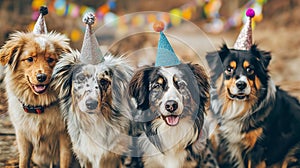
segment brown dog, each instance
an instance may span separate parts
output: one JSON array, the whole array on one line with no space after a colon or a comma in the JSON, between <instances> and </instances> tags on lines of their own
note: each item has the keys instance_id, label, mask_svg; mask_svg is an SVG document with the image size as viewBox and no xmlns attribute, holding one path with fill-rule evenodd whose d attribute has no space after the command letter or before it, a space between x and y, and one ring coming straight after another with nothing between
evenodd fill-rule
<instances>
[{"instance_id":1,"label":"brown dog","mask_svg":"<svg viewBox=\"0 0 300 168\"><path fill-rule=\"evenodd\" d=\"M55 33L38 34L30 33L16 32L10 36L10 38L0 50L1 63L6 66L7 64L5 82L8 99L8 110L10 117L15 129L19 152L19 167L28 167L31 160L40 167L47 167L60 164L60 167L69 167L71 156L71 146L68 134L65 129L65 125L60 113L57 96L49 85L53 69L61 54L69 50L68 40L65 36Z\"/></svg>"}]
</instances>

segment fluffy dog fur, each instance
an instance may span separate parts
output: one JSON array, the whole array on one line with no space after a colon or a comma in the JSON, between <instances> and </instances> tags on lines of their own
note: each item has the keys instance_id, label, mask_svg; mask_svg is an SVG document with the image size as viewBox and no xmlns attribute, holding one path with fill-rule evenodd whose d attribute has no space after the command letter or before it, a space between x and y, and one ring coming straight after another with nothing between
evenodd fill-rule
<instances>
[{"instance_id":1,"label":"fluffy dog fur","mask_svg":"<svg viewBox=\"0 0 300 168\"><path fill-rule=\"evenodd\" d=\"M7 65L6 72L5 81L8 100L8 111L16 132L16 137L18 145L19 155L19 167L29 167L31 160L40 167L47 167L56 165L62 167L68 167L71 159L71 146L59 108L57 96L53 90L49 86L52 72L55 65L59 58L59 55L69 50L68 40L65 36L55 33L42 34L38 35L31 33L16 32L10 36L10 38L0 50L1 62L3 65ZM40 114L25 113L23 106L38 107L44 108L44 112Z\"/></svg>"},{"instance_id":2,"label":"fluffy dog fur","mask_svg":"<svg viewBox=\"0 0 300 168\"><path fill-rule=\"evenodd\" d=\"M205 138L200 138L204 120L205 108L208 98L208 93L209 83L205 72L200 65L185 64L181 64L177 66L165 67L144 67L136 72L131 81L129 87L130 95L136 99L137 105L137 109L142 110L140 117L134 117L144 123L144 132L140 137L138 141L138 149L141 150L142 158L145 167L218 167L216 161L209 148L209 145Z\"/></svg>"},{"instance_id":3,"label":"fluffy dog fur","mask_svg":"<svg viewBox=\"0 0 300 168\"><path fill-rule=\"evenodd\" d=\"M72 52L64 56L59 62L56 67L53 75L54 83L60 94L58 95L62 98L61 105L64 117L67 121L67 126L73 145L73 149L81 163L82 166L89 166L90 163L94 168L99 167L121 167L121 156L127 149L130 139L128 135L130 116L130 105L126 89L133 72L133 71L124 58L119 58L108 55L104 56L105 61L95 65L81 63L79 59L80 54L77 50Z\"/></svg>"},{"instance_id":4,"label":"fluffy dog fur","mask_svg":"<svg viewBox=\"0 0 300 168\"><path fill-rule=\"evenodd\" d=\"M255 44L247 51L228 49L225 44L220 51L207 54L208 62L212 69L213 74L212 79L216 86L212 92L212 109L219 118L219 139L220 137L219 155L220 165L223 167L236 167L240 168L247 167L267 167L276 166L289 167L294 166L299 167L300 117L300 105L298 100L274 85L267 70L271 57L270 53L259 50ZM221 62L217 63L218 59Z\"/></svg>"}]
</instances>

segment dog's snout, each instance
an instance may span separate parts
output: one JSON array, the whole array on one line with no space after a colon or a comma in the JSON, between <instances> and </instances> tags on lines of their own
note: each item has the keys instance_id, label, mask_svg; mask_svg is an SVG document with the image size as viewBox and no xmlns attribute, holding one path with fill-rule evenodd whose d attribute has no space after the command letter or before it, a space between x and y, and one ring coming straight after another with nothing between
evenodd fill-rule
<instances>
[{"instance_id":1,"label":"dog's snout","mask_svg":"<svg viewBox=\"0 0 300 168\"><path fill-rule=\"evenodd\" d=\"M168 100L165 104L165 108L167 111L172 113L173 112L176 110L177 110L178 107L178 103L176 101L172 100Z\"/></svg>"},{"instance_id":2,"label":"dog's snout","mask_svg":"<svg viewBox=\"0 0 300 168\"><path fill-rule=\"evenodd\" d=\"M236 87L240 90L242 90L246 88L247 84L247 83L243 81L239 81L236 83Z\"/></svg>"},{"instance_id":3,"label":"dog's snout","mask_svg":"<svg viewBox=\"0 0 300 168\"><path fill-rule=\"evenodd\" d=\"M47 75L43 73L40 73L36 75L36 77L39 82L43 82L47 79Z\"/></svg>"},{"instance_id":4,"label":"dog's snout","mask_svg":"<svg viewBox=\"0 0 300 168\"><path fill-rule=\"evenodd\" d=\"M98 101L93 99L90 99L86 100L85 104L86 102L86 106L89 110L93 110L96 109L98 105Z\"/></svg>"}]
</instances>

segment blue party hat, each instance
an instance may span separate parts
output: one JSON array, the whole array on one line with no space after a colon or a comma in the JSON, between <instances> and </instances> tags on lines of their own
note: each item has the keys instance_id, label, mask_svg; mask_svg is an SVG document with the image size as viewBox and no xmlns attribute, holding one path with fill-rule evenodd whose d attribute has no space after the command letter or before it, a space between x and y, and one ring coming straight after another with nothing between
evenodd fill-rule
<instances>
[{"instance_id":1,"label":"blue party hat","mask_svg":"<svg viewBox=\"0 0 300 168\"><path fill-rule=\"evenodd\" d=\"M180 60L179 60L174 51L172 47L164 33L162 32L164 28L164 26L163 22L157 21L154 25L153 27L155 31L160 32L160 38L158 42L158 46L156 58L155 66L171 66L181 64Z\"/></svg>"}]
</instances>

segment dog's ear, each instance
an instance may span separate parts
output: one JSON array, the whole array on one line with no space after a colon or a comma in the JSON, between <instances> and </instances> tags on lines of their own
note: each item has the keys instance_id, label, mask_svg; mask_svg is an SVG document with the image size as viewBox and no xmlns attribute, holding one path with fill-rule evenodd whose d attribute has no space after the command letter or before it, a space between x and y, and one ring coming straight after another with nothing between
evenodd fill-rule
<instances>
[{"instance_id":1,"label":"dog's ear","mask_svg":"<svg viewBox=\"0 0 300 168\"><path fill-rule=\"evenodd\" d=\"M198 64L188 64L190 68L194 75L197 82L200 96L200 107L205 107L205 106L209 99L209 86L210 88L208 77L206 74L205 69L204 71L203 67Z\"/></svg>"},{"instance_id":2,"label":"dog's ear","mask_svg":"<svg viewBox=\"0 0 300 168\"><path fill-rule=\"evenodd\" d=\"M230 50L227 46L226 44L223 44L221 48L218 52L219 58L221 59L222 63L226 57L230 54Z\"/></svg>"},{"instance_id":3,"label":"dog's ear","mask_svg":"<svg viewBox=\"0 0 300 168\"><path fill-rule=\"evenodd\" d=\"M76 67L79 63L79 59L80 53L77 51L75 51L71 50L71 52L62 54L62 58L60 60L56 65L53 71L52 77L51 80L51 87L56 91L59 93L59 97L62 98L67 97L69 96L71 92L72 82L72 78L73 72Z\"/></svg>"},{"instance_id":4,"label":"dog's ear","mask_svg":"<svg viewBox=\"0 0 300 168\"><path fill-rule=\"evenodd\" d=\"M206 58L207 61L210 66L212 65L216 65L217 62L223 62L226 57L230 54L230 48L229 50L226 44L223 44L219 51L211 52L207 53Z\"/></svg>"},{"instance_id":5,"label":"dog's ear","mask_svg":"<svg viewBox=\"0 0 300 168\"><path fill-rule=\"evenodd\" d=\"M3 66L8 64L9 65L10 65L13 70L16 67L18 56L21 54L22 48L25 43L24 33L19 32L13 33L15 34L10 35L10 39L7 41L6 41L5 45L1 47L0 52L0 59L1 63Z\"/></svg>"},{"instance_id":6,"label":"dog's ear","mask_svg":"<svg viewBox=\"0 0 300 168\"><path fill-rule=\"evenodd\" d=\"M112 105L116 110L125 110L127 108L131 108L131 104L129 103L128 86L130 80L133 74L133 70L129 63L124 59L119 57L118 61L114 56L114 60L116 60L116 64L110 64L112 65L110 68L111 73L112 77L112 81L111 86L113 89L111 89L112 93L113 98L114 97ZM121 107L120 104L124 104Z\"/></svg>"},{"instance_id":7,"label":"dog's ear","mask_svg":"<svg viewBox=\"0 0 300 168\"><path fill-rule=\"evenodd\" d=\"M149 85L150 81L149 79L150 75L154 69L154 67L149 67L147 66L142 68L136 71L129 84L129 95L134 98L137 102L137 109L144 110L148 109L149 107Z\"/></svg>"},{"instance_id":8,"label":"dog's ear","mask_svg":"<svg viewBox=\"0 0 300 168\"><path fill-rule=\"evenodd\" d=\"M267 68L271 60L271 53L267 51L260 51L261 55L262 55L263 61L265 68Z\"/></svg>"},{"instance_id":9,"label":"dog's ear","mask_svg":"<svg viewBox=\"0 0 300 168\"><path fill-rule=\"evenodd\" d=\"M250 50L251 54L253 54L258 60L262 61L262 62L264 66L266 70L270 62L271 58L271 53L266 51L260 50L258 49L256 44L255 44L251 46Z\"/></svg>"},{"instance_id":10,"label":"dog's ear","mask_svg":"<svg viewBox=\"0 0 300 168\"><path fill-rule=\"evenodd\" d=\"M230 50L228 48L226 44L223 44L223 45L219 51L211 52L207 53L206 58L206 60L210 69L210 73L211 79L213 83L214 84L223 72L224 71L223 62L226 57L230 54Z\"/></svg>"},{"instance_id":11,"label":"dog's ear","mask_svg":"<svg viewBox=\"0 0 300 168\"><path fill-rule=\"evenodd\" d=\"M57 33L53 33L52 31L49 35L49 37L52 41L55 49L55 52L59 55L64 54L62 53L67 53L71 52L71 47L70 49L69 42L70 40L64 35Z\"/></svg>"}]
</instances>

